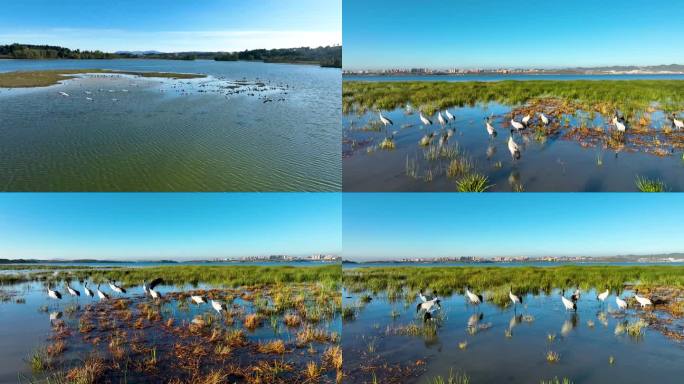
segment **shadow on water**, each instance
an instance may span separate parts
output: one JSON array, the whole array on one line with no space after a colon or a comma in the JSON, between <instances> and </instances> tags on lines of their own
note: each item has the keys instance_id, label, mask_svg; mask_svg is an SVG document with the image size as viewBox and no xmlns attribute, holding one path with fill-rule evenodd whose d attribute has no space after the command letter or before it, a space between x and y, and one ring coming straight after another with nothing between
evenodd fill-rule
<instances>
[{"instance_id":1,"label":"shadow on water","mask_svg":"<svg viewBox=\"0 0 684 384\"><path fill-rule=\"evenodd\" d=\"M598 301L595 291L583 292L577 304L577 311L567 311L561 302L559 289L546 294L524 295L522 305L500 307L489 301L486 292L483 305L469 305L461 294L440 298L443 309L433 312L435 319L424 323L421 313L416 314L416 305L420 300L389 299L386 293L377 294L343 292L344 306L355 310L353 317L345 309L344 336L342 343L345 359L345 369L357 383L372 382L373 377L384 383L436 383L439 376L446 381L450 374L455 378L467 376L472 383L538 383L542 380L569 378L574 383L618 382L631 383L651 382L655 373L661 383L678 383L681 379L681 360L684 356L684 347L681 342L666 337L659 327L663 324L681 334L684 322L655 310L641 310L633 299L628 299L629 308L623 311L617 307L613 291L605 302ZM621 292L621 298L632 298L633 292ZM572 292L565 292L567 298Z\"/></svg>"}]
</instances>

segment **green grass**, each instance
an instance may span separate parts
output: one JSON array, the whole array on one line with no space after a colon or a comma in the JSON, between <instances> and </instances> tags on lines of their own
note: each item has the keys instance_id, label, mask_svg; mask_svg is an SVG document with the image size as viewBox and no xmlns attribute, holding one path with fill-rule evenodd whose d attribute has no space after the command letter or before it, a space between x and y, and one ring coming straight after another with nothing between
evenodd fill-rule
<instances>
[{"instance_id":1,"label":"green grass","mask_svg":"<svg viewBox=\"0 0 684 384\"><path fill-rule=\"evenodd\" d=\"M343 286L352 292L365 292L404 291L407 298L420 289L428 289L439 295L447 296L456 293L463 293L465 285L478 292L487 292L485 299L501 306L509 302L508 293L510 285L517 294L550 294L553 289L560 288L569 289L577 287L585 291L594 288L602 290L608 288L612 291L621 291L626 283L635 284L646 287L665 287L684 288L684 266L581 266L515 267L515 274L507 267L449 267L372 267L343 270Z\"/></svg>"},{"instance_id":2,"label":"green grass","mask_svg":"<svg viewBox=\"0 0 684 384\"><path fill-rule=\"evenodd\" d=\"M46 280L57 282L65 280L87 280L96 284L114 280L124 285L140 285L145 280L150 281L159 277L163 278L165 284L179 286L205 283L217 286L234 287L263 284L318 283L331 288L338 287L341 279L341 269L339 265L332 265L309 267L281 266L225 266L203 265L183 266L174 265L172 266L142 267L128 267L100 269L76 269L69 271L60 271L55 277L48 267L46 271L29 273L18 276L6 276L17 278L15 282ZM7 283L4 276L0 273L0 283Z\"/></svg>"},{"instance_id":3,"label":"green grass","mask_svg":"<svg viewBox=\"0 0 684 384\"><path fill-rule=\"evenodd\" d=\"M463 374L459 373L454 374L453 370L450 370L449 375L445 378L441 376L436 376L428 380L428 384L467 384L471 382L469 378L464 372Z\"/></svg>"},{"instance_id":4,"label":"green grass","mask_svg":"<svg viewBox=\"0 0 684 384\"><path fill-rule=\"evenodd\" d=\"M408 103L429 114L448 107L473 105L479 102L496 102L508 105L520 105L539 98L558 98L574 102L587 111L593 110L603 113L611 113L617 108L628 116L635 116L636 112L646 110L653 102L657 102L666 111L676 111L684 108L684 81L676 80L588 80L560 81L542 80L520 81L507 80L495 82L378 82L343 81L343 109L345 113L363 113L369 110L392 110Z\"/></svg>"},{"instance_id":5,"label":"green grass","mask_svg":"<svg viewBox=\"0 0 684 384\"><path fill-rule=\"evenodd\" d=\"M637 176L635 183L639 191L644 192L666 192L667 188L666 184L660 180L654 180L639 176Z\"/></svg>"},{"instance_id":6,"label":"green grass","mask_svg":"<svg viewBox=\"0 0 684 384\"><path fill-rule=\"evenodd\" d=\"M77 70L54 70L32 71L18 71L14 72L0 73L0 87L7 88L44 87L56 84L60 81L74 78L74 75L89 73L122 74L143 77L155 77L179 79L184 79L203 78L207 76L199 74L183 74L177 73L155 72L117 71L112 70L94 69L79 69Z\"/></svg>"}]
</instances>

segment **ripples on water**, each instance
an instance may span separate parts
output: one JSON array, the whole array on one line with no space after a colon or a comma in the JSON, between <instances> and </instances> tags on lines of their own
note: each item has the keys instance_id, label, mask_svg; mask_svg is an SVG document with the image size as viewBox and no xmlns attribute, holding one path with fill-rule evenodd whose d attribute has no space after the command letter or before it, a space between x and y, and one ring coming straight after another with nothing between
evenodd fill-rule
<instances>
[{"instance_id":1,"label":"ripples on water","mask_svg":"<svg viewBox=\"0 0 684 384\"><path fill-rule=\"evenodd\" d=\"M341 189L340 141L341 83L340 70L299 65L207 61L185 62L148 60L62 61L44 62L0 60L0 71L66 68L95 68L209 74L209 79L177 80L144 79L121 76L95 76L67 81L63 84L45 88L0 90L0 190L17 191L256 191L265 190L332 191ZM59 91L69 93L70 97L59 97Z\"/></svg>"}]
</instances>

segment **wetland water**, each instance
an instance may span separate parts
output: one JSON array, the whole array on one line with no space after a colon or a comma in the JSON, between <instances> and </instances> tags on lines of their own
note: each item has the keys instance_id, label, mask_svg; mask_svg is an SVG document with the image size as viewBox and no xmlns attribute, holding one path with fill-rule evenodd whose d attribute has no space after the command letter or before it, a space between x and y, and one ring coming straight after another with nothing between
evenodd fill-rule
<instances>
[{"instance_id":1,"label":"wetland water","mask_svg":"<svg viewBox=\"0 0 684 384\"><path fill-rule=\"evenodd\" d=\"M343 292L344 307L356 308L355 318L344 321L344 335L342 342L345 360L345 369L356 383L372 382L374 376L382 383L439 383L434 378L441 376L446 383L450 373L468 376L471 383L538 383L542 380L569 378L574 384L606 382L637 383L651 382L655 376L659 383L681 383L681 362L684 357L684 343L666 337L662 327L680 335L684 332L684 321L656 311L639 309L632 299L626 311L617 310L614 291L603 304L597 300L595 291L582 292L576 313L563 309L558 289L549 292L523 295L523 304L515 309L510 305L501 307L488 302L486 293L484 303L478 307L467 304L462 293L442 297L442 310L435 313L434 329L424 334L410 334L410 325L415 323L417 333L421 333L424 326L415 308L419 300L389 299L386 292ZM551 351L559 356L558 362L547 362L547 355ZM621 292L621 298L633 297L632 290Z\"/></svg>"},{"instance_id":2,"label":"wetland water","mask_svg":"<svg viewBox=\"0 0 684 384\"><path fill-rule=\"evenodd\" d=\"M167 382L173 378L177 382L253 382L257 380L278 383L302 382L313 378L314 382L335 382L337 373L341 368L341 349L337 348L341 331L339 291L321 283L285 283L277 285L226 286L203 283L169 285L162 283L155 288L163 297L158 301L145 295L141 285L128 285L124 294L113 292L107 283L102 283L100 289L111 296L106 300L87 297L82 283L71 276L78 269L43 272L42 279L53 280L51 288L63 293L61 301L48 298L43 280L0 285L0 337L3 341L0 364L0 382L29 382L33 379L49 378L53 381L65 377L75 381L85 373L76 369L85 365L96 372L92 382ZM63 278L71 280L71 286L82 293L78 298L68 295ZM219 316L208 300L217 299L227 307ZM198 305L190 301L190 295L202 295L208 303ZM42 366L36 363L35 354L42 356ZM18 274L37 270L4 271ZM97 285L91 281L88 286L95 292ZM307 373L308 363L315 363L315 367ZM291 268L289 273L309 273ZM88 271L96 275L97 268ZM281 271L276 266L270 271ZM269 274L266 270L255 273Z\"/></svg>"},{"instance_id":3,"label":"wetland water","mask_svg":"<svg viewBox=\"0 0 684 384\"><path fill-rule=\"evenodd\" d=\"M636 177L662 181L671 192L684 190L683 131L671 129L672 121L657 107L632 119L625 134L616 139L617 132L610 116L566 108L558 103L512 104L491 101L447 108L456 118L443 126L438 123L437 112L427 115L433 124L426 125L421 122L417 106L406 106L382 111L383 115L393 122L393 126L383 127L375 108L357 110L353 105L343 116L343 187L345 191L456 191L459 174L475 173L487 177L488 191L637 191ZM438 80L451 81L495 81L489 77L476 76L430 77L386 77L344 76L345 81L354 80L362 82ZM518 122L528 113L533 114L529 128L511 134L511 116ZM513 158L507 146L510 135L520 149L520 159ZM637 80L644 76L597 76L596 80ZM540 80L538 76L499 76L496 80ZM544 127L535 112L553 116L548 127ZM497 136L489 136L485 126L485 118L490 118ZM548 76L544 80L578 80L577 76ZM684 76L655 76L656 79L682 80ZM383 147L383 139L392 138L392 148ZM450 175L450 166L456 158L457 163ZM676 111L681 120L683 111ZM422 102L430 106L430 99ZM426 138L424 145L419 144Z\"/></svg>"},{"instance_id":4,"label":"wetland water","mask_svg":"<svg viewBox=\"0 0 684 384\"><path fill-rule=\"evenodd\" d=\"M341 189L341 167L340 160L341 70L308 65L270 64L258 62L175 61L165 60L0 60L0 72L64 69L100 69L205 74L206 78L176 80L115 75L86 75L49 87L0 89L0 191L335 191Z\"/></svg>"}]
</instances>

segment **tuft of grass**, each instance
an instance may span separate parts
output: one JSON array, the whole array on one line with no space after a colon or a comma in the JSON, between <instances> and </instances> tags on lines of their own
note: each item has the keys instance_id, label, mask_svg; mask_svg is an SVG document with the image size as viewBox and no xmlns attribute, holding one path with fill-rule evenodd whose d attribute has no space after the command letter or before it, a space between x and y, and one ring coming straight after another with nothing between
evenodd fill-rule
<instances>
[{"instance_id":1,"label":"tuft of grass","mask_svg":"<svg viewBox=\"0 0 684 384\"><path fill-rule=\"evenodd\" d=\"M254 330L259 327L261 326L262 320L260 315L253 313L254 314L249 314L245 317L244 321L244 325L246 329L250 330Z\"/></svg>"},{"instance_id":2,"label":"tuft of grass","mask_svg":"<svg viewBox=\"0 0 684 384\"><path fill-rule=\"evenodd\" d=\"M451 368L448 377L444 378L441 376L436 376L428 380L428 384L469 384L470 380L468 376L464 373L458 373L454 374L453 370Z\"/></svg>"},{"instance_id":3,"label":"tuft of grass","mask_svg":"<svg viewBox=\"0 0 684 384\"><path fill-rule=\"evenodd\" d=\"M334 367L338 371L342 369L343 363L343 359L342 348L339 346L331 346L326 349L323 354L322 359L326 365Z\"/></svg>"},{"instance_id":4,"label":"tuft of grass","mask_svg":"<svg viewBox=\"0 0 684 384\"><path fill-rule=\"evenodd\" d=\"M463 175L467 175L471 171L473 167L472 162L468 158L464 156L460 156L451 160L447 168L447 177L454 178Z\"/></svg>"},{"instance_id":5,"label":"tuft of grass","mask_svg":"<svg viewBox=\"0 0 684 384\"><path fill-rule=\"evenodd\" d=\"M461 341L463 342L459 342L458 345L459 349L464 350L467 348L468 344L468 342L466 341Z\"/></svg>"},{"instance_id":6,"label":"tuft of grass","mask_svg":"<svg viewBox=\"0 0 684 384\"><path fill-rule=\"evenodd\" d=\"M35 350L28 360L32 370L34 373L38 373L43 372L49 369L51 365L51 361L48 355L47 350L43 348L38 348L40 349Z\"/></svg>"},{"instance_id":7,"label":"tuft of grass","mask_svg":"<svg viewBox=\"0 0 684 384\"><path fill-rule=\"evenodd\" d=\"M556 363L560 361L560 356L558 353L549 350L546 355L546 358L547 362L552 363Z\"/></svg>"},{"instance_id":8,"label":"tuft of grass","mask_svg":"<svg viewBox=\"0 0 684 384\"><path fill-rule=\"evenodd\" d=\"M379 145L380 150L381 149L390 150L396 149L394 148L396 147L394 142L393 139L389 138L385 138Z\"/></svg>"},{"instance_id":9,"label":"tuft of grass","mask_svg":"<svg viewBox=\"0 0 684 384\"><path fill-rule=\"evenodd\" d=\"M493 186L488 184L488 177L478 173L469 173L459 179L456 183L456 188L458 192L485 192Z\"/></svg>"},{"instance_id":10,"label":"tuft of grass","mask_svg":"<svg viewBox=\"0 0 684 384\"><path fill-rule=\"evenodd\" d=\"M283 340L275 340L270 342L262 344L261 343L257 346L257 350L259 353L270 354L284 354L286 351L285 344Z\"/></svg>"},{"instance_id":11,"label":"tuft of grass","mask_svg":"<svg viewBox=\"0 0 684 384\"><path fill-rule=\"evenodd\" d=\"M645 177L637 176L635 182L637 189L642 192L664 192L668 189L666 185L663 181L656 179L649 179Z\"/></svg>"},{"instance_id":12,"label":"tuft of grass","mask_svg":"<svg viewBox=\"0 0 684 384\"><path fill-rule=\"evenodd\" d=\"M560 379L557 377L552 378L554 379L546 380L542 380L541 379L540 384L573 384L573 383L570 379L566 378Z\"/></svg>"},{"instance_id":13,"label":"tuft of grass","mask_svg":"<svg viewBox=\"0 0 684 384\"><path fill-rule=\"evenodd\" d=\"M97 356L91 356L86 359L81 367L76 367L69 370L66 376L70 383L75 384L93 384L101 382L105 373L106 369L105 361L101 358Z\"/></svg>"}]
</instances>

